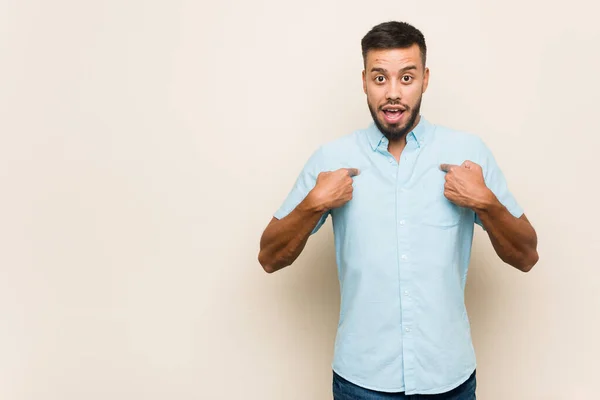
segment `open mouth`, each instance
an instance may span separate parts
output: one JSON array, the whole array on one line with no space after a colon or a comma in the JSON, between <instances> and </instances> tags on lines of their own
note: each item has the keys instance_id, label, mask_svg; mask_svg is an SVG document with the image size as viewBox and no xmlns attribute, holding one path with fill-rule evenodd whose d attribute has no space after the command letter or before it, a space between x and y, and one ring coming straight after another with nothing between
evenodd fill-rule
<instances>
[{"instance_id":1,"label":"open mouth","mask_svg":"<svg viewBox=\"0 0 600 400\"><path fill-rule=\"evenodd\" d=\"M398 123L402 118L406 111L404 109L391 107L386 107L386 108L382 110L385 121L389 123Z\"/></svg>"}]
</instances>

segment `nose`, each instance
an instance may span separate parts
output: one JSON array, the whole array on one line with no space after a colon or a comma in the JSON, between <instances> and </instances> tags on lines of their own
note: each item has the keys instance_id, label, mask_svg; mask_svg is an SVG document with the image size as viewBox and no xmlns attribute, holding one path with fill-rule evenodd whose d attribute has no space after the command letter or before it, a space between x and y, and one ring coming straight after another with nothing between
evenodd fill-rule
<instances>
[{"instance_id":1,"label":"nose","mask_svg":"<svg viewBox=\"0 0 600 400\"><path fill-rule=\"evenodd\" d=\"M390 84L388 85L388 89L386 94L386 98L391 101L398 101L402 98L400 86L395 80L392 80Z\"/></svg>"}]
</instances>

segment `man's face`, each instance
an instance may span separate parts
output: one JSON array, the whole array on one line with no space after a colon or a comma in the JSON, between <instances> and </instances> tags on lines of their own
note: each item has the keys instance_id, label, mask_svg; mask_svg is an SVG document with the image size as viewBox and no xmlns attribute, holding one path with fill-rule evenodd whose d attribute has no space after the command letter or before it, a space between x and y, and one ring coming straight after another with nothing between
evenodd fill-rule
<instances>
[{"instance_id":1,"label":"man's face","mask_svg":"<svg viewBox=\"0 0 600 400\"><path fill-rule=\"evenodd\" d=\"M416 44L408 48L400 49L372 50L367 53L365 69L362 74L363 82L363 87L371 114L379 130L391 141L400 139L412 130L418 122L422 95L427 89L429 77L429 69L424 67L418 45Z\"/></svg>"}]
</instances>

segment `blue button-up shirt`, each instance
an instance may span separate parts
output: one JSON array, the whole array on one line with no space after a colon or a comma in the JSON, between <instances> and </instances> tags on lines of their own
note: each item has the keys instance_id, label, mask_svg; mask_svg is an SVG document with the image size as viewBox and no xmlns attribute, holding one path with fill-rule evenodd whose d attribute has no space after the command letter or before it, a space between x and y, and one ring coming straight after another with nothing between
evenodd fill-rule
<instances>
[{"instance_id":1,"label":"blue button-up shirt","mask_svg":"<svg viewBox=\"0 0 600 400\"><path fill-rule=\"evenodd\" d=\"M281 219L291 212L315 185L318 173L346 167L359 168L360 174L353 178L353 198L343 206L324 214L313 231L317 231L331 214L333 224L336 255L341 297L341 306L332 367L334 371L347 380L368 389L409 394L434 394L446 392L465 382L477 366L464 299L464 292L475 224L482 224L472 210L454 205L444 196L445 172L440 170L440 163L461 164L467 159L482 166L486 184L515 218L522 216L522 210L509 191L504 177L491 152L479 137L432 124L421 117L417 127L407 135L407 143L398 163L388 151L388 141L373 123L366 129L359 130L323 145L314 152L304 167L289 195L274 216Z\"/></svg>"}]
</instances>

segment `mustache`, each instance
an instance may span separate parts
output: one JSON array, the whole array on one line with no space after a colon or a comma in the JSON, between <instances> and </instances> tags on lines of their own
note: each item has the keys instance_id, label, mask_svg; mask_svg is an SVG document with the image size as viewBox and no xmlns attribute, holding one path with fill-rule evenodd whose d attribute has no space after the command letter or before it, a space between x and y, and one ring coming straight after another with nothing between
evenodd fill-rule
<instances>
[{"instance_id":1,"label":"mustache","mask_svg":"<svg viewBox=\"0 0 600 400\"><path fill-rule=\"evenodd\" d=\"M389 101L384 104L378 107L379 110L383 109L383 107L390 106L400 106L406 110L406 111L410 111L411 109L411 107L405 104L403 104L399 101Z\"/></svg>"}]
</instances>

